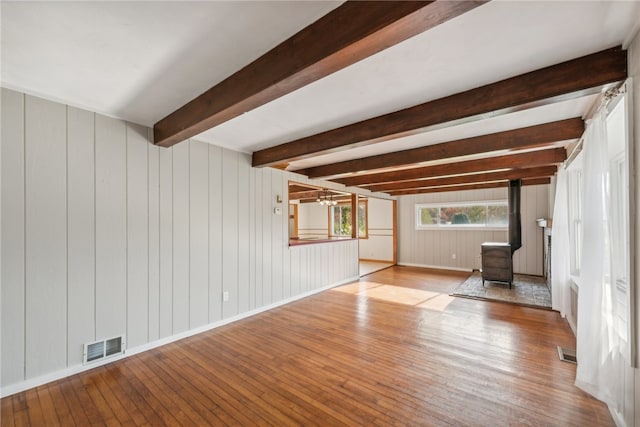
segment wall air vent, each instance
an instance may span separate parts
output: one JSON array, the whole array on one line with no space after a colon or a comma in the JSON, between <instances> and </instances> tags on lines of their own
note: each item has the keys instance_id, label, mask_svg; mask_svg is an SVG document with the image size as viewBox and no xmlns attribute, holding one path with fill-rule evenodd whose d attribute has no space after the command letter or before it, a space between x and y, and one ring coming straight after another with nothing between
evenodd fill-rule
<instances>
[{"instance_id":1,"label":"wall air vent","mask_svg":"<svg viewBox=\"0 0 640 427\"><path fill-rule=\"evenodd\" d=\"M117 354L123 353L123 337L117 337L105 341L105 357L108 357Z\"/></svg>"},{"instance_id":2,"label":"wall air vent","mask_svg":"<svg viewBox=\"0 0 640 427\"><path fill-rule=\"evenodd\" d=\"M113 356L124 353L125 345L124 335L112 338L93 342L84 345L83 360L84 364L90 363Z\"/></svg>"},{"instance_id":3,"label":"wall air vent","mask_svg":"<svg viewBox=\"0 0 640 427\"><path fill-rule=\"evenodd\" d=\"M89 344L85 344L84 359L85 363L94 361L100 359L104 357L104 341L100 341Z\"/></svg>"},{"instance_id":4,"label":"wall air vent","mask_svg":"<svg viewBox=\"0 0 640 427\"><path fill-rule=\"evenodd\" d=\"M560 360L572 363L577 364L576 350L572 349L563 348L557 345L557 349Z\"/></svg>"}]
</instances>

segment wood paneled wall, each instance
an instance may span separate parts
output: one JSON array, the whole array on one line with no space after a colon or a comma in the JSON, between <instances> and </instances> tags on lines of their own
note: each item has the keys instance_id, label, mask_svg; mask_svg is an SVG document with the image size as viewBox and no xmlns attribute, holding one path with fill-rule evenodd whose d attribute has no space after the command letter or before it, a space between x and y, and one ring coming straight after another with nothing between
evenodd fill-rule
<instances>
[{"instance_id":1,"label":"wood paneled wall","mask_svg":"<svg viewBox=\"0 0 640 427\"><path fill-rule=\"evenodd\" d=\"M288 248L287 215L275 215L274 208L279 205L286 212L288 180L307 180L301 176L268 168L252 169L250 156L196 141L186 142L164 150L149 143L150 129L2 88L2 360L1 383L3 388L81 365L84 343L124 334L130 349L269 306L358 276L358 242L353 241ZM276 204L276 194L284 197L284 204ZM229 292L229 300L223 303L222 292Z\"/></svg>"},{"instance_id":2,"label":"wood paneled wall","mask_svg":"<svg viewBox=\"0 0 640 427\"><path fill-rule=\"evenodd\" d=\"M468 270L480 268L480 245L484 242L489 241L508 242L508 230L500 231L464 230L416 230L415 205L422 203L437 203L494 200L507 200L507 188L476 190L403 196L398 198L398 264L430 266ZM541 229L536 225L535 219L548 217L548 185L522 187L521 209L522 221L522 246L514 255L514 271L521 274L542 275L543 242ZM456 258L451 258L454 253Z\"/></svg>"}]
</instances>

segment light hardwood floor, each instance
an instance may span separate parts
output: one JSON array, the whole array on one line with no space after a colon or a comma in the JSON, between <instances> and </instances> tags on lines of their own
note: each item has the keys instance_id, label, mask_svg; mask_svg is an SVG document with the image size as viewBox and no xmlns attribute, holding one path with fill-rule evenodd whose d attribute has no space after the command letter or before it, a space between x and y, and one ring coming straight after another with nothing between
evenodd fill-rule
<instances>
[{"instance_id":1,"label":"light hardwood floor","mask_svg":"<svg viewBox=\"0 0 640 427\"><path fill-rule=\"evenodd\" d=\"M392 262L386 262L363 260L359 260L359 277L365 276L380 270L390 267L394 265Z\"/></svg>"},{"instance_id":2,"label":"light hardwood floor","mask_svg":"<svg viewBox=\"0 0 640 427\"><path fill-rule=\"evenodd\" d=\"M463 274L404 267L393 267L365 277L359 282L334 289L209 332L31 390L2 399L1 426L42 425L268 425L281 426L308 425L505 426L509 425L564 426L605 426L614 424L605 406L574 387L575 366L558 360L556 346L574 347L574 338L567 324L557 313L505 304L449 297L448 292L467 277Z\"/></svg>"}]
</instances>

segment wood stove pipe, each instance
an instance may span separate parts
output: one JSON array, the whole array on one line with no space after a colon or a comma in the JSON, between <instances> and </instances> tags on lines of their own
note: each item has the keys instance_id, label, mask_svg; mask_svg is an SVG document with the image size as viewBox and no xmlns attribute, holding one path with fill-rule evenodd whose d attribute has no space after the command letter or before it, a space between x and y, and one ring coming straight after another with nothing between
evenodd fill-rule
<instances>
[{"instance_id":1,"label":"wood stove pipe","mask_svg":"<svg viewBox=\"0 0 640 427\"><path fill-rule=\"evenodd\" d=\"M511 255L522 246L521 223L521 180L509 180L508 199L508 212L509 242L511 246Z\"/></svg>"}]
</instances>

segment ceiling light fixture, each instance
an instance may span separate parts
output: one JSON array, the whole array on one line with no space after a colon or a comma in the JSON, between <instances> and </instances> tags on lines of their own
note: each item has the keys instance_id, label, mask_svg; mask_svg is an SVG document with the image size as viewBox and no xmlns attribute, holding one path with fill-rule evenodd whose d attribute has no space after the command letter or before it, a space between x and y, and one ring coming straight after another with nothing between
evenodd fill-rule
<instances>
[{"instance_id":1,"label":"ceiling light fixture","mask_svg":"<svg viewBox=\"0 0 640 427\"><path fill-rule=\"evenodd\" d=\"M318 195L316 201L318 203L323 206L333 206L337 205L337 201L333 200L333 194L329 191L327 189L323 189L323 190L318 191Z\"/></svg>"}]
</instances>

